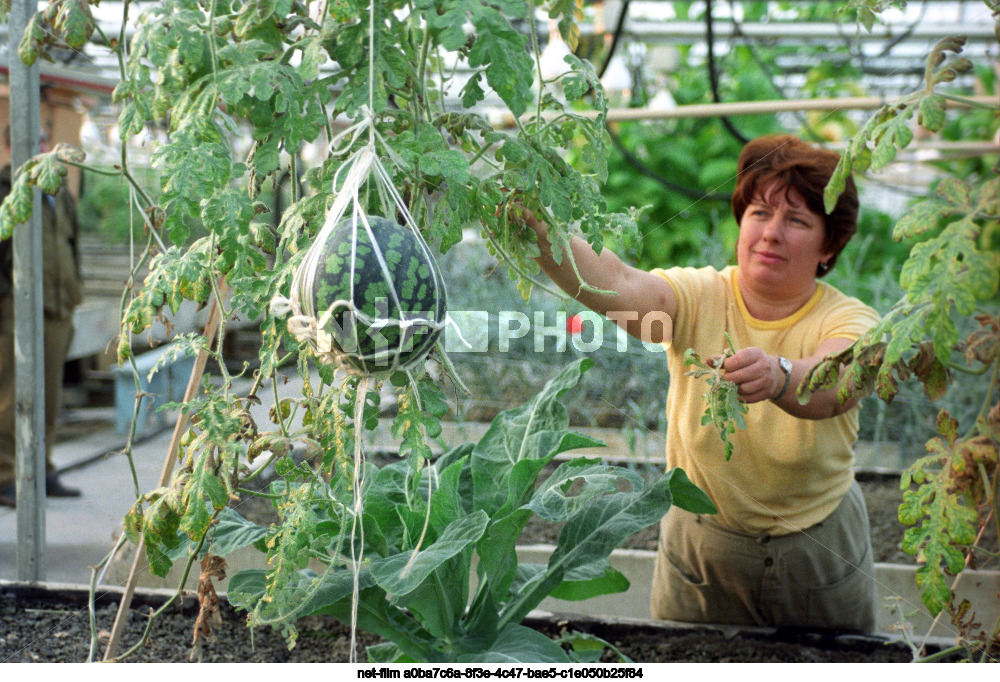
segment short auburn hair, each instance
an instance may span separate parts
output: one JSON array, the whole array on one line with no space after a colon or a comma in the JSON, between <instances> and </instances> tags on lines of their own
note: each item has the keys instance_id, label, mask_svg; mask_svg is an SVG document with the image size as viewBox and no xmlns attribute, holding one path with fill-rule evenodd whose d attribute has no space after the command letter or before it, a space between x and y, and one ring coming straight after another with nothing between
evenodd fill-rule
<instances>
[{"instance_id":1,"label":"short auburn hair","mask_svg":"<svg viewBox=\"0 0 1000 682\"><path fill-rule=\"evenodd\" d=\"M751 202L769 192L793 188L801 195L810 210L824 218L825 235L823 249L833 254L826 264L819 264L816 277L822 277L832 269L840 253L856 232L859 206L857 191L853 178L847 177L845 187L831 213L826 213L824 203L824 190L840 159L839 154L808 143L792 135L771 135L757 138L746 144L740 154L738 161L737 185L732 198L733 213L738 223Z\"/></svg>"}]
</instances>

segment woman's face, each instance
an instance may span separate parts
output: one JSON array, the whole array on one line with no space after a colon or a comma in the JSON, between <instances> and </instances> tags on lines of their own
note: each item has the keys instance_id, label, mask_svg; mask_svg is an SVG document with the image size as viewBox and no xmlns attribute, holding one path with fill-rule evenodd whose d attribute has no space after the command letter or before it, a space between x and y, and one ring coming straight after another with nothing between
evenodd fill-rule
<instances>
[{"instance_id":1,"label":"woman's face","mask_svg":"<svg viewBox=\"0 0 1000 682\"><path fill-rule=\"evenodd\" d=\"M737 255L742 280L769 287L777 287L791 294L796 294L814 287L818 263L827 261L833 254L823 249L825 234L825 219L808 208L800 194L793 188L777 188L772 185L757 194L748 206L741 219Z\"/></svg>"}]
</instances>

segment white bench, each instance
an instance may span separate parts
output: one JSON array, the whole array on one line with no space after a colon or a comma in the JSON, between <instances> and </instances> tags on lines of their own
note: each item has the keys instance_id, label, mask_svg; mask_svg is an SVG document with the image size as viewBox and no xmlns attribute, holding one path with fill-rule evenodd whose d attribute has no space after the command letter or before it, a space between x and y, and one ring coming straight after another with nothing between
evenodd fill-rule
<instances>
[{"instance_id":1,"label":"white bench","mask_svg":"<svg viewBox=\"0 0 1000 682\"><path fill-rule=\"evenodd\" d=\"M86 301L75 308L73 320L74 332L67 354L67 361L103 354L107 352L109 347L120 331L118 306L107 300Z\"/></svg>"},{"instance_id":2,"label":"white bench","mask_svg":"<svg viewBox=\"0 0 1000 682\"><path fill-rule=\"evenodd\" d=\"M135 356L135 362L138 372L140 390L144 395L139 406L136 424L136 436L145 433L150 419L157 419L157 430L162 429L166 422L165 414L158 409L166 403L179 401L183 399L194 365L195 357L179 353L159 366L150 378L150 373L160 360L173 348L169 344L148 351ZM137 392L132 364L128 362L123 366L112 367L114 382L114 394L116 413L116 431L120 434L127 433L131 424Z\"/></svg>"}]
</instances>

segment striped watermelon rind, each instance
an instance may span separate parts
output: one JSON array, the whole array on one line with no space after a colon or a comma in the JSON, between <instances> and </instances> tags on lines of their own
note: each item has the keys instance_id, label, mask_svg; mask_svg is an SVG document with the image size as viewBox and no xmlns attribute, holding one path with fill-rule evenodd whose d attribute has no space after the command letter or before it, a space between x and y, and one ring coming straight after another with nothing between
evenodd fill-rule
<instances>
[{"instance_id":1,"label":"striped watermelon rind","mask_svg":"<svg viewBox=\"0 0 1000 682\"><path fill-rule=\"evenodd\" d=\"M437 341L444 326L446 310L446 294L443 279L431 254L413 231L383 217L367 216L371 236L359 215L355 236L354 218L345 218L331 232L320 254L313 279L314 312L318 320L329 310L331 314L322 329L330 335L337 364L347 370L362 374L374 374L411 366L424 358Z\"/></svg>"}]
</instances>

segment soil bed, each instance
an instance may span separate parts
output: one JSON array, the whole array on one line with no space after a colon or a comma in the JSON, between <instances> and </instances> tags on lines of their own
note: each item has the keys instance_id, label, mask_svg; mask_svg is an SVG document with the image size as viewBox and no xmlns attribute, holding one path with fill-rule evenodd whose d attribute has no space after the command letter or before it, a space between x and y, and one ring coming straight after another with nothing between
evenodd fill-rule
<instances>
[{"instance_id":1,"label":"soil bed","mask_svg":"<svg viewBox=\"0 0 1000 682\"><path fill-rule=\"evenodd\" d=\"M903 645L868 637L804 632L736 633L704 628L683 628L590 620L531 619L524 623L553 636L563 631L584 631L607 640L635 662L910 662L911 654ZM91 635L84 591L46 590L21 586L0 587L0 662L85 662L89 656ZM215 629L214 636L200 647L202 662L349 662L350 638L349 628L329 617L307 617L298 622L299 637L291 651L278 633L270 628L256 629L251 636L245 625L245 615L221 603L222 622ZM126 659L131 662L187 662L192 660L192 634L197 613L197 602L189 596L157 618L148 643ZM138 593L133 601L132 617L121 641L123 651L138 642L150 608L161 602ZM121 595L111 593L99 602L96 614L99 637L94 660L101 659ZM364 662L364 647L380 640L360 633L358 660ZM611 663L619 660L609 650L603 660Z\"/></svg>"}]
</instances>

